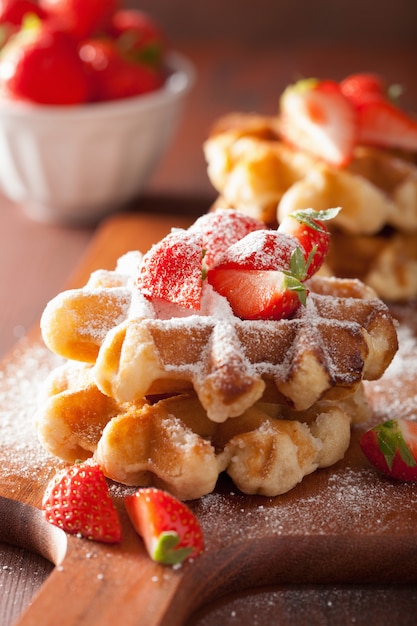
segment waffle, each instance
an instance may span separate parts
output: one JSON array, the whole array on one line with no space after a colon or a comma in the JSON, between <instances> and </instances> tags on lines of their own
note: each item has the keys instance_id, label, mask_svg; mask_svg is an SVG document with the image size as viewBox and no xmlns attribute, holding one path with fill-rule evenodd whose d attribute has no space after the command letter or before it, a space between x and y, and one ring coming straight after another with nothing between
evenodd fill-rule
<instances>
[{"instance_id":1,"label":"waffle","mask_svg":"<svg viewBox=\"0 0 417 626\"><path fill-rule=\"evenodd\" d=\"M241 210L274 225L294 210L312 207L317 211L340 205L342 210L329 226L336 235L327 265L329 272L344 277L359 277L374 288L378 295L388 300L408 300L417 297L417 166L411 155L392 151L357 146L351 163L343 169L332 167L282 142L279 133L279 119L254 115L232 114L219 120L204 145L209 177L219 194L216 204ZM350 265L352 254L345 255L345 250L354 248L358 273Z\"/></svg>"},{"instance_id":2,"label":"waffle","mask_svg":"<svg viewBox=\"0 0 417 626\"><path fill-rule=\"evenodd\" d=\"M385 305L375 297L374 292L358 281L325 278L316 276L307 283L310 293L305 307L300 307L292 318L278 321L241 320L233 316L224 299L207 286L205 314L161 319L138 291L127 284L123 286L101 286L96 280L94 288L89 282L86 287L61 293L47 305L41 323L44 340L51 350L66 358L92 363L95 383L102 392L120 402L135 402L148 395L194 390L211 420L219 422L239 415L266 394L274 400L282 400L300 410L306 410L327 394L340 397L351 391L364 379L373 380L381 376L396 349L396 333Z\"/></svg>"},{"instance_id":3,"label":"waffle","mask_svg":"<svg viewBox=\"0 0 417 626\"><path fill-rule=\"evenodd\" d=\"M183 500L195 499L214 490L220 473L227 472L241 492L273 496L285 493L318 468L332 465L343 457L349 444L352 413L359 419L367 419L370 411L361 387L342 401L321 401L309 411L298 412L285 405L257 402L240 416L222 423L210 421L195 393L179 394L161 399L150 399L135 403L118 403L100 392L93 380L91 365L68 362L52 372L46 383L36 420L36 427L40 441L50 453L70 463L93 456L110 479L129 485L157 485Z\"/></svg>"},{"instance_id":4,"label":"waffle","mask_svg":"<svg viewBox=\"0 0 417 626\"><path fill-rule=\"evenodd\" d=\"M44 387L35 421L40 442L52 454L69 462L94 456L109 478L130 485L156 485L167 489L181 499L192 499L213 491L220 473L227 472L241 492L274 496L286 492L319 467L329 466L343 457L350 440L351 423L368 419L370 412L362 381L380 378L397 350L396 330L385 304L375 296L374 291L359 281L314 276L308 283L308 301L289 319L277 321L251 321L235 318L227 301L205 283L200 311L187 311L177 305L146 300L135 284L141 253L131 252L120 259L114 271L94 271L84 288L62 291L47 305L41 319L42 336L50 349L66 359L63 365L52 372Z\"/></svg>"}]
</instances>

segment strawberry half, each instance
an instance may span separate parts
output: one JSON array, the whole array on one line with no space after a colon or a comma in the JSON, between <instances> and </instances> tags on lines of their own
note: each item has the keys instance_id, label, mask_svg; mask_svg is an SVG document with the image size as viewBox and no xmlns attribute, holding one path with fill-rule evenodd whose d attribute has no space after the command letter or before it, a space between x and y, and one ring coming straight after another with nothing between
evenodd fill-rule
<instances>
[{"instance_id":1,"label":"strawberry half","mask_svg":"<svg viewBox=\"0 0 417 626\"><path fill-rule=\"evenodd\" d=\"M281 132L283 137L288 143L317 157L337 167L343 167L351 160L357 136L357 124L355 108L344 96L337 82L328 80L306 79L289 86L283 93L280 100L281 120Z\"/></svg>"},{"instance_id":2,"label":"strawberry half","mask_svg":"<svg viewBox=\"0 0 417 626\"><path fill-rule=\"evenodd\" d=\"M219 208L212 212L203 215L197 219L189 229L190 232L201 232L203 239L203 246L205 251L204 262L208 268L216 264L221 255L233 244L245 237L250 232L265 228L265 224L261 221L240 212L233 210Z\"/></svg>"},{"instance_id":3,"label":"strawberry half","mask_svg":"<svg viewBox=\"0 0 417 626\"><path fill-rule=\"evenodd\" d=\"M347 77L340 82L340 88L343 95L356 107L358 106L371 97L386 97L387 91L386 85L382 77L377 74L369 73L356 73Z\"/></svg>"},{"instance_id":4,"label":"strawberry half","mask_svg":"<svg viewBox=\"0 0 417 626\"><path fill-rule=\"evenodd\" d=\"M385 148L396 148L413 151L417 151L417 120L409 115L387 99L377 97L375 98L370 98L360 104L357 111L358 119L358 142L364 144L368 144Z\"/></svg>"},{"instance_id":5,"label":"strawberry half","mask_svg":"<svg viewBox=\"0 0 417 626\"><path fill-rule=\"evenodd\" d=\"M150 249L143 257L137 280L137 286L148 299L157 298L189 308L199 310L201 301L203 276L202 269L203 247L203 239L201 233L178 229L173 231Z\"/></svg>"},{"instance_id":6,"label":"strawberry half","mask_svg":"<svg viewBox=\"0 0 417 626\"><path fill-rule=\"evenodd\" d=\"M406 481L417 481L417 422L400 418L384 422L374 427L362 435L360 442L361 449L369 461L382 473L391 478Z\"/></svg>"},{"instance_id":7,"label":"strawberry half","mask_svg":"<svg viewBox=\"0 0 417 626\"><path fill-rule=\"evenodd\" d=\"M306 277L309 278L319 270L323 263L328 251L330 244L330 234L326 226L323 222L335 218L341 208L336 208L318 212L311 209L307 209L293 212L284 218L278 228L278 232L295 238L303 248L305 256L306 266Z\"/></svg>"},{"instance_id":8,"label":"strawberry half","mask_svg":"<svg viewBox=\"0 0 417 626\"><path fill-rule=\"evenodd\" d=\"M118 514L109 494L107 483L104 474L99 466L88 461L62 470L55 475L48 484L42 502L42 507L46 520L52 524L71 534L76 534L88 539L106 543L117 543L121 541L122 531Z\"/></svg>"},{"instance_id":9,"label":"strawberry half","mask_svg":"<svg viewBox=\"0 0 417 626\"><path fill-rule=\"evenodd\" d=\"M154 488L141 488L134 494L125 497L125 507L136 531L142 538L150 557L155 561L166 564L177 564L196 557L204 551L204 543L203 534L199 523L193 512L184 504L165 491Z\"/></svg>"},{"instance_id":10,"label":"strawberry half","mask_svg":"<svg viewBox=\"0 0 417 626\"><path fill-rule=\"evenodd\" d=\"M225 297L229 302L234 314L242 319L251 320L261 319L277 320L289 317L300 305L306 302L307 289L303 283L289 273L277 270L250 270L214 268L208 272L208 281L216 291Z\"/></svg>"}]
</instances>

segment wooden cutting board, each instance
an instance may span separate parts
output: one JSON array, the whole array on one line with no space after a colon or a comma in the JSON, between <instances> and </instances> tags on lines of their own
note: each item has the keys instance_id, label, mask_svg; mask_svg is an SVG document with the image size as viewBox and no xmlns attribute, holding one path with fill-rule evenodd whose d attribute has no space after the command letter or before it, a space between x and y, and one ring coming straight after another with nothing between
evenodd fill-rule
<instances>
[{"instance_id":1,"label":"wooden cutting board","mask_svg":"<svg viewBox=\"0 0 417 626\"><path fill-rule=\"evenodd\" d=\"M4 360L0 372L0 388L2 400L0 408L0 541L32 550L51 560L55 568L19 622L19 626L51 625L70 626L111 626L115 624L148 626L181 625L197 609L223 595L263 585L294 583L400 583L417 581L417 485L397 483L379 476L364 459L357 442L364 427L354 429L351 445L344 460L331 468L315 472L289 493L275 498L242 495L227 478L221 478L215 492L189 504L202 524L207 546L205 553L194 562L174 568L157 565L148 558L123 509L124 488L116 484L111 485L111 492L120 511L124 533L123 542L117 546L108 546L69 536L45 522L39 508L45 485L61 464L40 448L32 424L39 387L57 360L42 344L37 328ZM399 321L400 350L383 379L366 385L374 411L373 422L392 417L417 417L417 313L414 304L392 307L393 314ZM81 286L94 269L113 267L118 256L131 249L146 250L173 226L187 226L190 219L128 214L111 218L100 227L87 254L65 288Z\"/></svg>"}]
</instances>

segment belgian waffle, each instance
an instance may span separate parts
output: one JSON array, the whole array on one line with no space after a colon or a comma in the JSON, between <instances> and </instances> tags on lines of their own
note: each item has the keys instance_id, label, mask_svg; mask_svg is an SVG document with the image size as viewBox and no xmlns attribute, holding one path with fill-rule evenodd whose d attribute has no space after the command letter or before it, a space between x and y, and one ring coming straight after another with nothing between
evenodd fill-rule
<instances>
[{"instance_id":1,"label":"belgian waffle","mask_svg":"<svg viewBox=\"0 0 417 626\"><path fill-rule=\"evenodd\" d=\"M329 271L340 276L359 277L374 288L381 297L391 300L405 300L417 297L417 165L410 154L356 146L353 161L345 168L332 167L299 150L287 146L280 138L278 117L274 118L242 114L232 114L219 120L204 145L209 178L220 195L216 204L238 209L274 225L294 210L313 207L317 211L333 206L341 206L342 210L329 226L343 244L340 248L335 238L327 264ZM361 270L357 274L350 264L352 254L345 255L345 250L351 246L355 249L356 264Z\"/></svg>"},{"instance_id":2,"label":"belgian waffle","mask_svg":"<svg viewBox=\"0 0 417 626\"><path fill-rule=\"evenodd\" d=\"M42 335L49 348L66 359L63 365L52 372L44 388L35 422L40 441L50 453L69 462L94 456L109 478L126 484L162 486L181 499L196 498L213 490L220 473L227 472L241 491L272 496L288 491L315 469L331 465L343 457L350 440L350 423L370 418L362 381L380 377L396 352L397 340L394 324L385 305L376 296L374 291L359 281L314 276L308 282L307 306L301 306L291 318L278 321L240 320L234 316L227 301L205 283L200 311L187 311L177 305L152 302L143 296L135 282L142 255L133 251L120 259L114 271L95 271L83 288L61 292L47 305L41 319Z\"/></svg>"},{"instance_id":3,"label":"belgian waffle","mask_svg":"<svg viewBox=\"0 0 417 626\"><path fill-rule=\"evenodd\" d=\"M364 379L373 380L381 376L396 350L396 333L387 309L370 288L355 280L346 280L316 276L308 281L309 295L306 307L300 307L292 318L278 321L240 320L233 315L223 298L207 287L208 296L207 314L161 319L134 286L127 284L111 287L88 283L86 287L61 293L47 305L41 323L45 342L51 350L66 358L93 363L93 379L101 391L119 402L136 402L147 395L194 389L210 419L218 423L239 415L266 394L273 399L287 402L298 410L305 410L327 394L342 396L351 391Z\"/></svg>"},{"instance_id":4,"label":"belgian waffle","mask_svg":"<svg viewBox=\"0 0 417 626\"><path fill-rule=\"evenodd\" d=\"M120 403L101 393L93 381L91 365L69 362L52 372L47 381L36 419L36 427L40 441L50 453L70 463L93 456L110 479L129 485L155 485L168 490L177 497L185 500L197 498L214 490L220 472L227 472L242 492L274 496L286 492L317 468L331 465L342 458L349 444L352 415L359 419L368 419L369 409L361 386L344 400L319 402L309 411L296 411L284 404L260 402L254 404L240 416L222 423L212 422L194 393L178 394L165 398L150 398L134 403Z\"/></svg>"}]
</instances>

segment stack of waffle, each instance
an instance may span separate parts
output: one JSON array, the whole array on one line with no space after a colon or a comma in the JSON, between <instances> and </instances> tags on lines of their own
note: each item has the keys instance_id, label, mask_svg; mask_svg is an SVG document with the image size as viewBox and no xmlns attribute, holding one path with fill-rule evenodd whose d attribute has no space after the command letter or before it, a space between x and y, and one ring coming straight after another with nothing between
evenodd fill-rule
<instances>
[{"instance_id":1,"label":"stack of waffle","mask_svg":"<svg viewBox=\"0 0 417 626\"><path fill-rule=\"evenodd\" d=\"M288 491L317 468L331 465L342 458L350 442L351 423L369 419L369 408L363 389L363 381L380 378L398 348L394 324L386 307L371 288L358 281L315 276L308 281L307 305L300 307L290 319L249 321L235 318L226 299L205 284L201 309L173 316L169 306L160 308L144 297L135 283L142 254L133 251L120 258L115 271L96 270L84 287L59 293L47 306L40 321L45 342L51 350L64 358L64 363L49 375L35 420L39 439L50 453L69 462L94 456L109 478L129 485L156 485L187 501L213 491L220 473L227 472L241 492L274 496Z\"/></svg>"},{"instance_id":2,"label":"stack of waffle","mask_svg":"<svg viewBox=\"0 0 417 626\"><path fill-rule=\"evenodd\" d=\"M341 277L356 277L373 287L381 298L392 301L404 301L417 297L417 166L415 154L392 150L358 146L354 150L353 160L343 168L332 166L306 152L289 146L281 139L279 118L248 114L230 114L218 120L204 146L209 178L219 194L217 205L239 209L272 225L280 222L287 214L299 209L312 208L318 211L334 206L341 206L342 210L331 225L332 244L327 261L328 272Z\"/></svg>"}]
</instances>

